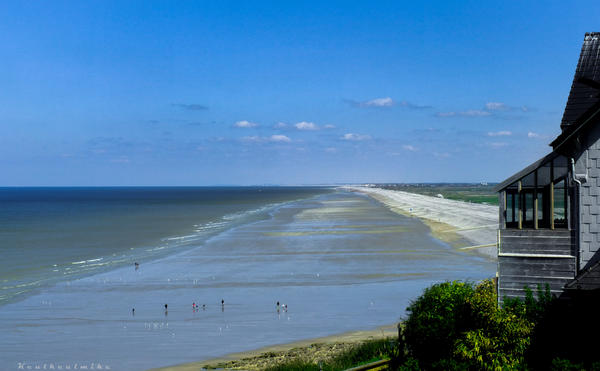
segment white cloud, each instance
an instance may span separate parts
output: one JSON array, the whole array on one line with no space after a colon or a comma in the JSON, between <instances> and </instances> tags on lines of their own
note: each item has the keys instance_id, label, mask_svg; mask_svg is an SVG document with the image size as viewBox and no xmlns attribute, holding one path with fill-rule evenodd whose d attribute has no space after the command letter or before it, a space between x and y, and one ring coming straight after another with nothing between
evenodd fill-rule
<instances>
[{"instance_id":1,"label":"white cloud","mask_svg":"<svg viewBox=\"0 0 600 371\"><path fill-rule=\"evenodd\" d=\"M512 135L512 132L510 131L499 131L497 132L488 132L487 135L492 137L499 136L508 136Z\"/></svg>"},{"instance_id":2,"label":"white cloud","mask_svg":"<svg viewBox=\"0 0 600 371\"><path fill-rule=\"evenodd\" d=\"M261 142L263 139L261 137L257 136L246 136L241 138L241 140L245 142Z\"/></svg>"},{"instance_id":3,"label":"white cloud","mask_svg":"<svg viewBox=\"0 0 600 371\"><path fill-rule=\"evenodd\" d=\"M447 112L440 112L436 113L437 118L438 117L452 117L456 116L469 117L483 117L490 116L492 113L488 111L482 110L466 110L468 111L458 112L453 112L455 111Z\"/></svg>"},{"instance_id":4,"label":"white cloud","mask_svg":"<svg viewBox=\"0 0 600 371\"><path fill-rule=\"evenodd\" d=\"M527 138L539 138L540 136L540 134L533 132L528 132L527 136L529 137Z\"/></svg>"},{"instance_id":5,"label":"white cloud","mask_svg":"<svg viewBox=\"0 0 600 371\"><path fill-rule=\"evenodd\" d=\"M328 124L323 127L326 129L333 129L337 127L334 125Z\"/></svg>"},{"instance_id":6,"label":"white cloud","mask_svg":"<svg viewBox=\"0 0 600 371\"><path fill-rule=\"evenodd\" d=\"M414 146L406 144L407 145L403 145L402 147L404 150L411 151L413 152L417 150Z\"/></svg>"},{"instance_id":7,"label":"white cloud","mask_svg":"<svg viewBox=\"0 0 600 371\"><path fill-rule=\"evenodd\" d=\"M110 160L110 162L117 163L130 163L130 159L126 156L121 156L117 158L115 158Z\"/></svg>"},{"instance_id":8,"label":"white cloud","mask_svg":"<svg viewBox=\"0 0 600 371\"><path fill-rule=\"evenodd\" d=\"M492 148L496 149L504 147L508 145L508 143L504 142L491 142L493 143L488 143L488 146Z\"/></svg>"},{"instance_id":9,"label":"white cloud","mask_svg":"<svg viewBox=\"0 0 600 371\"><path fill-rule=\"evenodd\" d=\"M327 147L326 149L325 147L325 152L332 153L336 153L337 151L337 149L333 147Z\"/></svg>"},{"instance_id":10,"label":"white cloud","mask_svg":"<svg viewBox=\"0 0 600 371\"><path fill-rule=\"evenodd\" d=\"M272 135L269 140L273 142L291 142L291 139L288 137L284 135Z\"/></svg>"},{"instance_id":11,"label":"white cloud","mask_svg":"<svg viewBox=\"0 0 600 371\"><path fill-rule=\"evenodd\" d=\"M288 136L284 135L280 135L274 134L276 135L271 135L270 137L250 136L246 136L241 138L242 142L255 143L278 142L281 143L288 143L292 141Z\"/></svg>"},{"instance_id":12,"label":"white cloud","mask_svg":"<svg viewBox=\"0 0 600 371\"><path fill-rule=\"evenodd\" d=\"M394 101L390 97L387 97L383 98L378 98L367 101L360 104L361 106L370 107L390 107L394 105Z\"/></svg>"},{"instance_id":13,"label":"white cloud","mask_svg":"<svg viewBox=\"0 0 600 371\"><path fill-rule=\"evenodd\" d=\"M371 138L369 135L364 135L352 133L346 133L348 134L344 134L344 136L340 139L351 141L360 141L372 139Z\"/></svg>"},{"instance_id":14,"label":"white cloud","mask_svg":"<svg viewBox=\"0 0 600 371\"><path fill-rule=\"evenodd\" d=\"M274 125L274 128L286 128L288 125L286 123L282 122L278 122L278 123Z\"/></svg>"},{"instance_id":15,"label":"white cloud","mask_svg":"<svg viewBox=\"0 0 600 371\"><path fill-rule=\"evenodd\" d=\"M294 126L299 130L318 130L318 126L316 125L312 122L308 122L302 121L303 122L296 123Z\"/></svg>"},{"instance_id":16,"label":"white cloud","mask_svg":"<svg viewBox=\"0 0 600 371\"><path fill-rule=\"evenodd\" d=\"M492 114L488 111L478 110L467 110L469 111L461 112L460 114L461 116L472 117L479 117L488 116Z\"/></svg>"},{"instance_id":17,"label":"white cloud","mask_svg":"<svg viewBox=\"0 0 600 371\"><path fill-rule=\"evenodd\" d=\"M450 112L440 112L436 113L436 116L439 117L452 117L457 115L457 113L452 111Z\"/></svg>"},{"instance_id":18,"label":"white cloud","mask_svg":"<svg viewBox=\"0 0 600 371\"><path fill-rule=\"evenodd\" d=\"M503 111L511 109L506 104L499 102L489 102L485 104L485 109L491 111Z\"/></svg>"},{"instance_id":19,"label":"white cloud","mask_svg":"<svg viewBox=\"0 0 600 371\"><path fill-rule=\"evenodd\" d=\"M451 155L447 152L440 153L438 152L433 152L433 156L437 158L449 158Z\"/></svg>"},{"instance_id":20,"label":"white cloud","mask_svg":"<svg viewBox=\"0 0 600 371\"><path fill-rule=\"evenodd\" d=\"M240 121L237 121L234 125L235 127L242 128L250 128L258 126L258 124L244 120Z\"/></svg>"}]
</instances>

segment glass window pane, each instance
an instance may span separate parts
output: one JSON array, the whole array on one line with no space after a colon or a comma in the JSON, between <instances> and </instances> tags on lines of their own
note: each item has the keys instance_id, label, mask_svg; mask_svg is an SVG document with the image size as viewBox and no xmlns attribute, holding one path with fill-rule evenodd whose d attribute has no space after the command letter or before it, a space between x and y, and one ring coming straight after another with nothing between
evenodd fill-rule
<instances>
[{"instance_id":1,"label":"glass window pane","mask_svg":"<svg viewBox=\"0 0 600 371\"><path fill-rule=\"evenodd\" d=\"M533 221L533 217L534 203L533 193L527 192L529 193L525 193L524 208L524 220L527 222Z\"/></svg>"},{"instance_id":2,"label":"glass window pane","mask_svg":"<svg viewBox=\"0 0 600 371\"><path fill-rule=\"evenodd\" d=\"M555 181L560 178L566 176L568 173L568 162L566 157L562 156L559 156L553 160L554 168L554 172L553 177Z\"/></svg>"},{"instance_id":3,"label":"glass window pane","mask_svg":"<svg viewBox=\"0 0 600 371\"><path fill-rule=\"evenodd\" d=\"M522 178L522 187L531 188L535 187L535 172L533 172Z\"/></svg>"},{"instance_id":4,"label":"glass window pane","mask_svg":"<svg viewBox=\"0 0 600 371\"><path fill-rule=\"evenodd\" d=\"M543 187L549 185L551 181L550 178L550 163L549 163L537 169L538 175L538 187Z\"/></svg>"},{"instance_id":5,"label":"glass window pane","mask_svg":"<svg viewBox=\"0 0 600 371\"><path fill-rule=\"evenodd\" d=\"M554 215L553 215L555 227L567 227L566 210L566 192L565 183L564 179L554 185Z\"/></svg>"},{"instance_id":6,"label":"glass window pane","mask_svg":"<svg viewBox=\"0 0 600 371\"><path fill-rule=\"evenodd\" d=\"M544 217L543 219L544 212L543 214L544 204L544 200L543 193L539 192L541 193L537 193L537 208L538 226L542 227L541 226L540 222L543 221Z\"/></svg>"},{"instance_id":7,"label":"glass window pane","mask_svg":"<svg viewBox=\"0 0 600 371\"><path fill-rule=\"evenodd\" d=\"M514 195L510 193L506 193L506 221L507 223L511 223L515 221L514 218L514 210L513 206L514 200Z\"/></svg>"}]
</instances>

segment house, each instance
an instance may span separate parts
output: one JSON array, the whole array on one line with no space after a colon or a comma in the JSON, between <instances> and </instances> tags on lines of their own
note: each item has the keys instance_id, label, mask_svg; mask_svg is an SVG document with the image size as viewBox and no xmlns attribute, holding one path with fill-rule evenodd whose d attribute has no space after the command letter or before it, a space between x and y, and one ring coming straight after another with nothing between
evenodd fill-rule
<instances>
[{"instance_id":1,"label":"house","mask_svg":"<svg viewBox=\"0 0 600 371\"><path fill-rule=\"evenodd\" d=\"M524 297L526 285L535 291L539 283L544 287L548 284L553 294L559 297L567 297L598 292L600 288L600 33L586 33L569 95L562 119L560 135L549 144L553 148L550 153L507 179L494 188L499 194L498 269L498 295L501 301L504 297Z\"/></svg>"}]
</instances>

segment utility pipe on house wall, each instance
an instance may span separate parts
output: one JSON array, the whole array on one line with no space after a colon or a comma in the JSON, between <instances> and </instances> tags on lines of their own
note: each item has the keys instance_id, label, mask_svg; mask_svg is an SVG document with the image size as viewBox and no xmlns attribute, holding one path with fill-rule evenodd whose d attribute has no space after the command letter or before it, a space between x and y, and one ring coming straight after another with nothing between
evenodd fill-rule
<instances>
[{"instance_id":1,"label":"utility pipe on house wall","mask_svg":"<svg viewBox=\"0 0 600 371\"><path fill-rule=\"evenodd\" d=\"M578 180L576 175L575 172L575 162L574 158L571 158L571 164L572 178L575 183L578 184L579 188L577 190L577 194L581 193L580 192L581 186L581 181ZM576 271L578 271L580 262L580 254L577 250L576 257ZM577 200L577 213L579 213L580 207L580 197L578 196L574 198ZM587 159L586 161L586 182L587 180ZM580 236L576 236L577 240L578 241ZM580 230L578 226L576 230ZM579 245L579 241L578 243L577 241L578 247ZM579 220L579 217L576 219ZM573 226L570 228L574 228ZM586 153L587 155L587 150ZM568 219L571 220L573 219Z\"/></svg>"},{"instance_id":2,"label":"utility pipe on house wall","mask_svg":"<svg viewBox=\"0 0 600 371\"><path fill-rule=\"evenodd\" d=\"M581 181L577 179L575 172L575 162L574 158L571 158L570 161L571 161L572 179L572 180L580 186L582 185Z\"/></svg>"}]
</instances>

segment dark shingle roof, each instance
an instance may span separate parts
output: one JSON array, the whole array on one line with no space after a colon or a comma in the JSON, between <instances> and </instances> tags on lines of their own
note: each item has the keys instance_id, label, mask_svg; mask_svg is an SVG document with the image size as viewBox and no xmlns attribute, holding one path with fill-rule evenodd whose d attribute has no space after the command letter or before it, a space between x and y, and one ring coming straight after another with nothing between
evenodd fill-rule
<instances>
[{"instance_id":1,"label":"dark shingle roof","mask_svg":"<svg viewBox=\"0 0 600 371\"><path fill-rule=\"evenodd\" d=\"M586 33L569 95L561 123L561 128L563 131L570 126L576 124L576 120L582 116L593 105L598 102L598 90L588 84L581 82L582 78L600 83L600 32L595 32L591 33Z\"/></svg>"}]
</instances>

